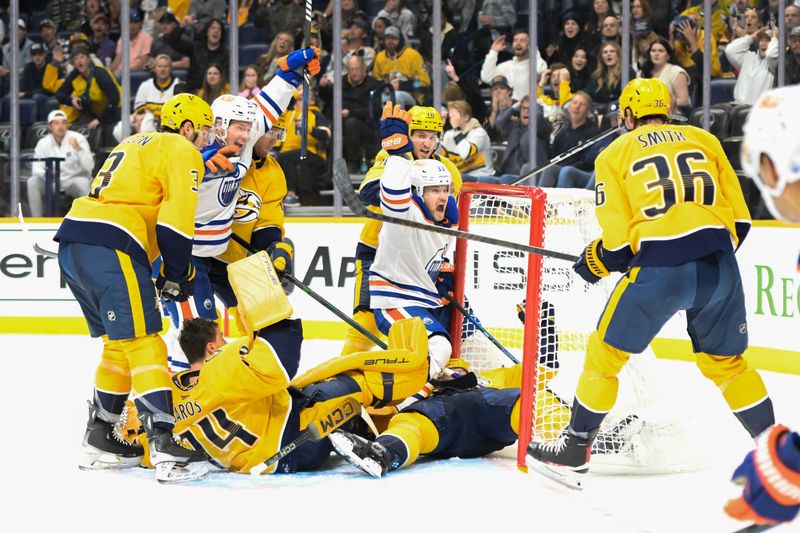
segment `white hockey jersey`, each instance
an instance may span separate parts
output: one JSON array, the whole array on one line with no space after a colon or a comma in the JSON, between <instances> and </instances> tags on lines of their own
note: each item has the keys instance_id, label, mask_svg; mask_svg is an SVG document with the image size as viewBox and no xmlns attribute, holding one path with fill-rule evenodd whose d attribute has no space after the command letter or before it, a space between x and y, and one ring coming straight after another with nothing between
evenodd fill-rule
<instances>
[{"instance_id":1,"label":"white hockey jersey","mask_svg":"<svg viewBox=\"0 0 800 533\"><path fill-rule=\"evenodd\" d=\"M384 223L380 231L376 255L369 274L370 306L375 309L385 309L415 306L434 308L442 306L435 284L445 259L451 262L456 238L419 229ZM411 171L412 161L398 156L390 156L386 161L384 172L380 179L380 198L382 211L389 215L430 225L436 224L427 216L427 211L418 203L411 191ZM451 226L446 219L441 225Z\"/></svg>"},{"instance_id":2,"label":"white hockey jersey","mask_svg":"<svg viewBox=\"0 0 800 533\"><path fill-rule=\"evenodd\" d=\"M231 234L232 222L241 183L252 161L252 150L256 139L251 138L238 157L230 158L235 168L231 171L212 174L207 172L199 187L197 208L195 218L195 232L192 255L202 257L214 257L223 253L226 249ZM295 91L293 86L276 75L254 100L262 112L258 119L266 121L265 132L286 109Z\"/></svg>"}]
</instances>

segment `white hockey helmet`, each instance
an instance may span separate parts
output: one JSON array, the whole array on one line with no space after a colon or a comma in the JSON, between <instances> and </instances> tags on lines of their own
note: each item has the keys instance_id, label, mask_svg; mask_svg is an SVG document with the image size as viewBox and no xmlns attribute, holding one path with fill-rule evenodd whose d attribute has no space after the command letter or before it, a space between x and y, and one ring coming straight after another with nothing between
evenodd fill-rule
<instances>
[{"instance_id":1,"label":"white hockey helmet","mask_svg":"<svg viewBox=\"0 0 800 533\"><path fill-rule=\"evenodd\" d=\"M767 205L772 213L777 216L776 210L770 197L776 197L782 194L787 184L800 180L800 103L800 86L788 86L768 91L763 94L752 108L744 126L744 138L741 151L741 159L743 168L749 177L755 181L761 191ZM773 163L777 176L777 181L774 185L766 184L760 174L761 159L762 155L768 156Z\"/></svg>"},{"instance_id":2,"label":"white hockey helmet","mask_svg":"<svg viewBox=\"0 0 800 533\"><path fill-rule=\"evenodd\" d=\"M243 97L229 94L224 94L215 99L211 106L215 128L219 127L227 130L231 121L236 120L253 123L257 120L258 110L256 103Z\"/></svg>"},{"instance_id":3,"label":"white hockey helmet","mask_svg":"<svg viewBox=\"0 0 800 533\"><path fill-rule=\"evenodd\" d=\"M452 177L449 171L445 165L436 159L419 159L412 161L410 170L412 191L422 197L425 187L433 186L448 185L452 194Z\"/></svg>"}]
</instances>

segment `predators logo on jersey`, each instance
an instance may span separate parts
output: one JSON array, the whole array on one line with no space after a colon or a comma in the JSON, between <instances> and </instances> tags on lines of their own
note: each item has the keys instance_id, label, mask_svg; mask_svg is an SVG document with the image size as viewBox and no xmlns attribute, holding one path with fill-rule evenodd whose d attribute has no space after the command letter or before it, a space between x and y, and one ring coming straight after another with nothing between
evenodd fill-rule
<instances>
[{"instance_id":1,"label":"predators logo on jersey","mask_svg":"<svg viewBox=\"0 0 800 533\"><path fill-rule=\"evenodd\" d=\"M262 199L256 192L241 188L234 216L234 223L247 223L256 221L262 205Z\"/></svg>"}]
</instances>

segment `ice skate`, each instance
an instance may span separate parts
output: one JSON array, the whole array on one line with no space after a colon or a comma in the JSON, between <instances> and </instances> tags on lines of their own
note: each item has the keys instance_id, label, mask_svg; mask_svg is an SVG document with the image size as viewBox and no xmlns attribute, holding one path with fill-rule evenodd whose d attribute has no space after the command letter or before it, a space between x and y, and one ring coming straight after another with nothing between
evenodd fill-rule
<instances>
[{"instance_id":1,"label":"ice skate","mask_svg":"<svg viewBox=\"0 0 800 533\"><path fill-rule=\"evenodd\" d=\"M98 418L99 408L93 403L89 401L89 416L82 446L82 457L79 463L79 469L86 470L119 469L136 467L140 465L144 454L143 448L137 444L130 443L119 436L114 429L115 424Z\"/></svg>"},{"instance_id":2,"label":"ice skate","mask_svg":"<svg viewBox=\"0 0 800 533\"><path fill-rule=\"evenodd\" d=\"M544 475L575 490L583 490L583 479L589 468L589 461L593 442L597 429L587 438L581 438L568 430L562 433L557 440L550 442L532 442L527 449L528 458L527 465L531 468Z\"/></svg>"},{"instance_id":3,"label":"ice skate","mask_svg":"<svg viewBox=\"0 0 800 533\"><path fill-rule=\"evenodd\" d=\"M352 465L374 477L379 478L387 473L392 462L391 452L378 442L371 442L359 436L342 430L338 430L331 434L329 438L336 452Z\"/></svg>"},{"instance_id":4,"label":"ice skate","mask_svg":"<svg viewBox=\"0 0 800 533\"><path fill-rule=\"evenodd\" d=\"M177 483L197 480L205 478L209 472L210 464L206 455L203 451L196 451L181 446L171 431L153 426L151 413L140 413L139 417L147 435L151 462L156 470L156 478L159 483Z\"/></svg>"}]
</instances>

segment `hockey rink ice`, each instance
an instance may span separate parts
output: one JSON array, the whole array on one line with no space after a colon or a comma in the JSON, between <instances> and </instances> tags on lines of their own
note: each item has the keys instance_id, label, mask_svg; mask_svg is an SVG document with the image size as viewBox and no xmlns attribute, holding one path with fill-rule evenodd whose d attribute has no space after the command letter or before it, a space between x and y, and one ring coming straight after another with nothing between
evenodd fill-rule
<instances>
[{"instance_id":1,"label":"hockey rink ice","mask_svg":"<svg viewBox=\"0 0 800 533\"><path fill-rule=\"evenodd\" d=\"M725 517L721 505L738 490L728 479L753 443L729 412L716 388L702 377L693 364L659 360L660 376L693 407L700 431L698 444L709 452L710 468L699 472L654 476L607 476L589 474L584 492L576 492L534 473L522 474L516 468L514 447L484 459L421 462L380 479L372 479L332 456L327 469L318 473L253 477L239 474L214 474L202 482L167 486L157 484L152 471L141 469L98 472L79 472L77 461L95 369L101 348L100 341L77 335L4 335L5 359L0 379L6 422L2 439L5 461L3 479L3 531L88 532L118 533L130 531L342 531L354 533L388 531L504 531L551 532L735 532L746 525ZM775 406L777 421L800 428L800 377L762 371ZM339 352L340 342L308 340L304 343L302 370ZM777 532L800 531L800 522L772 529Z\"/></svg>"}]
</instances>

